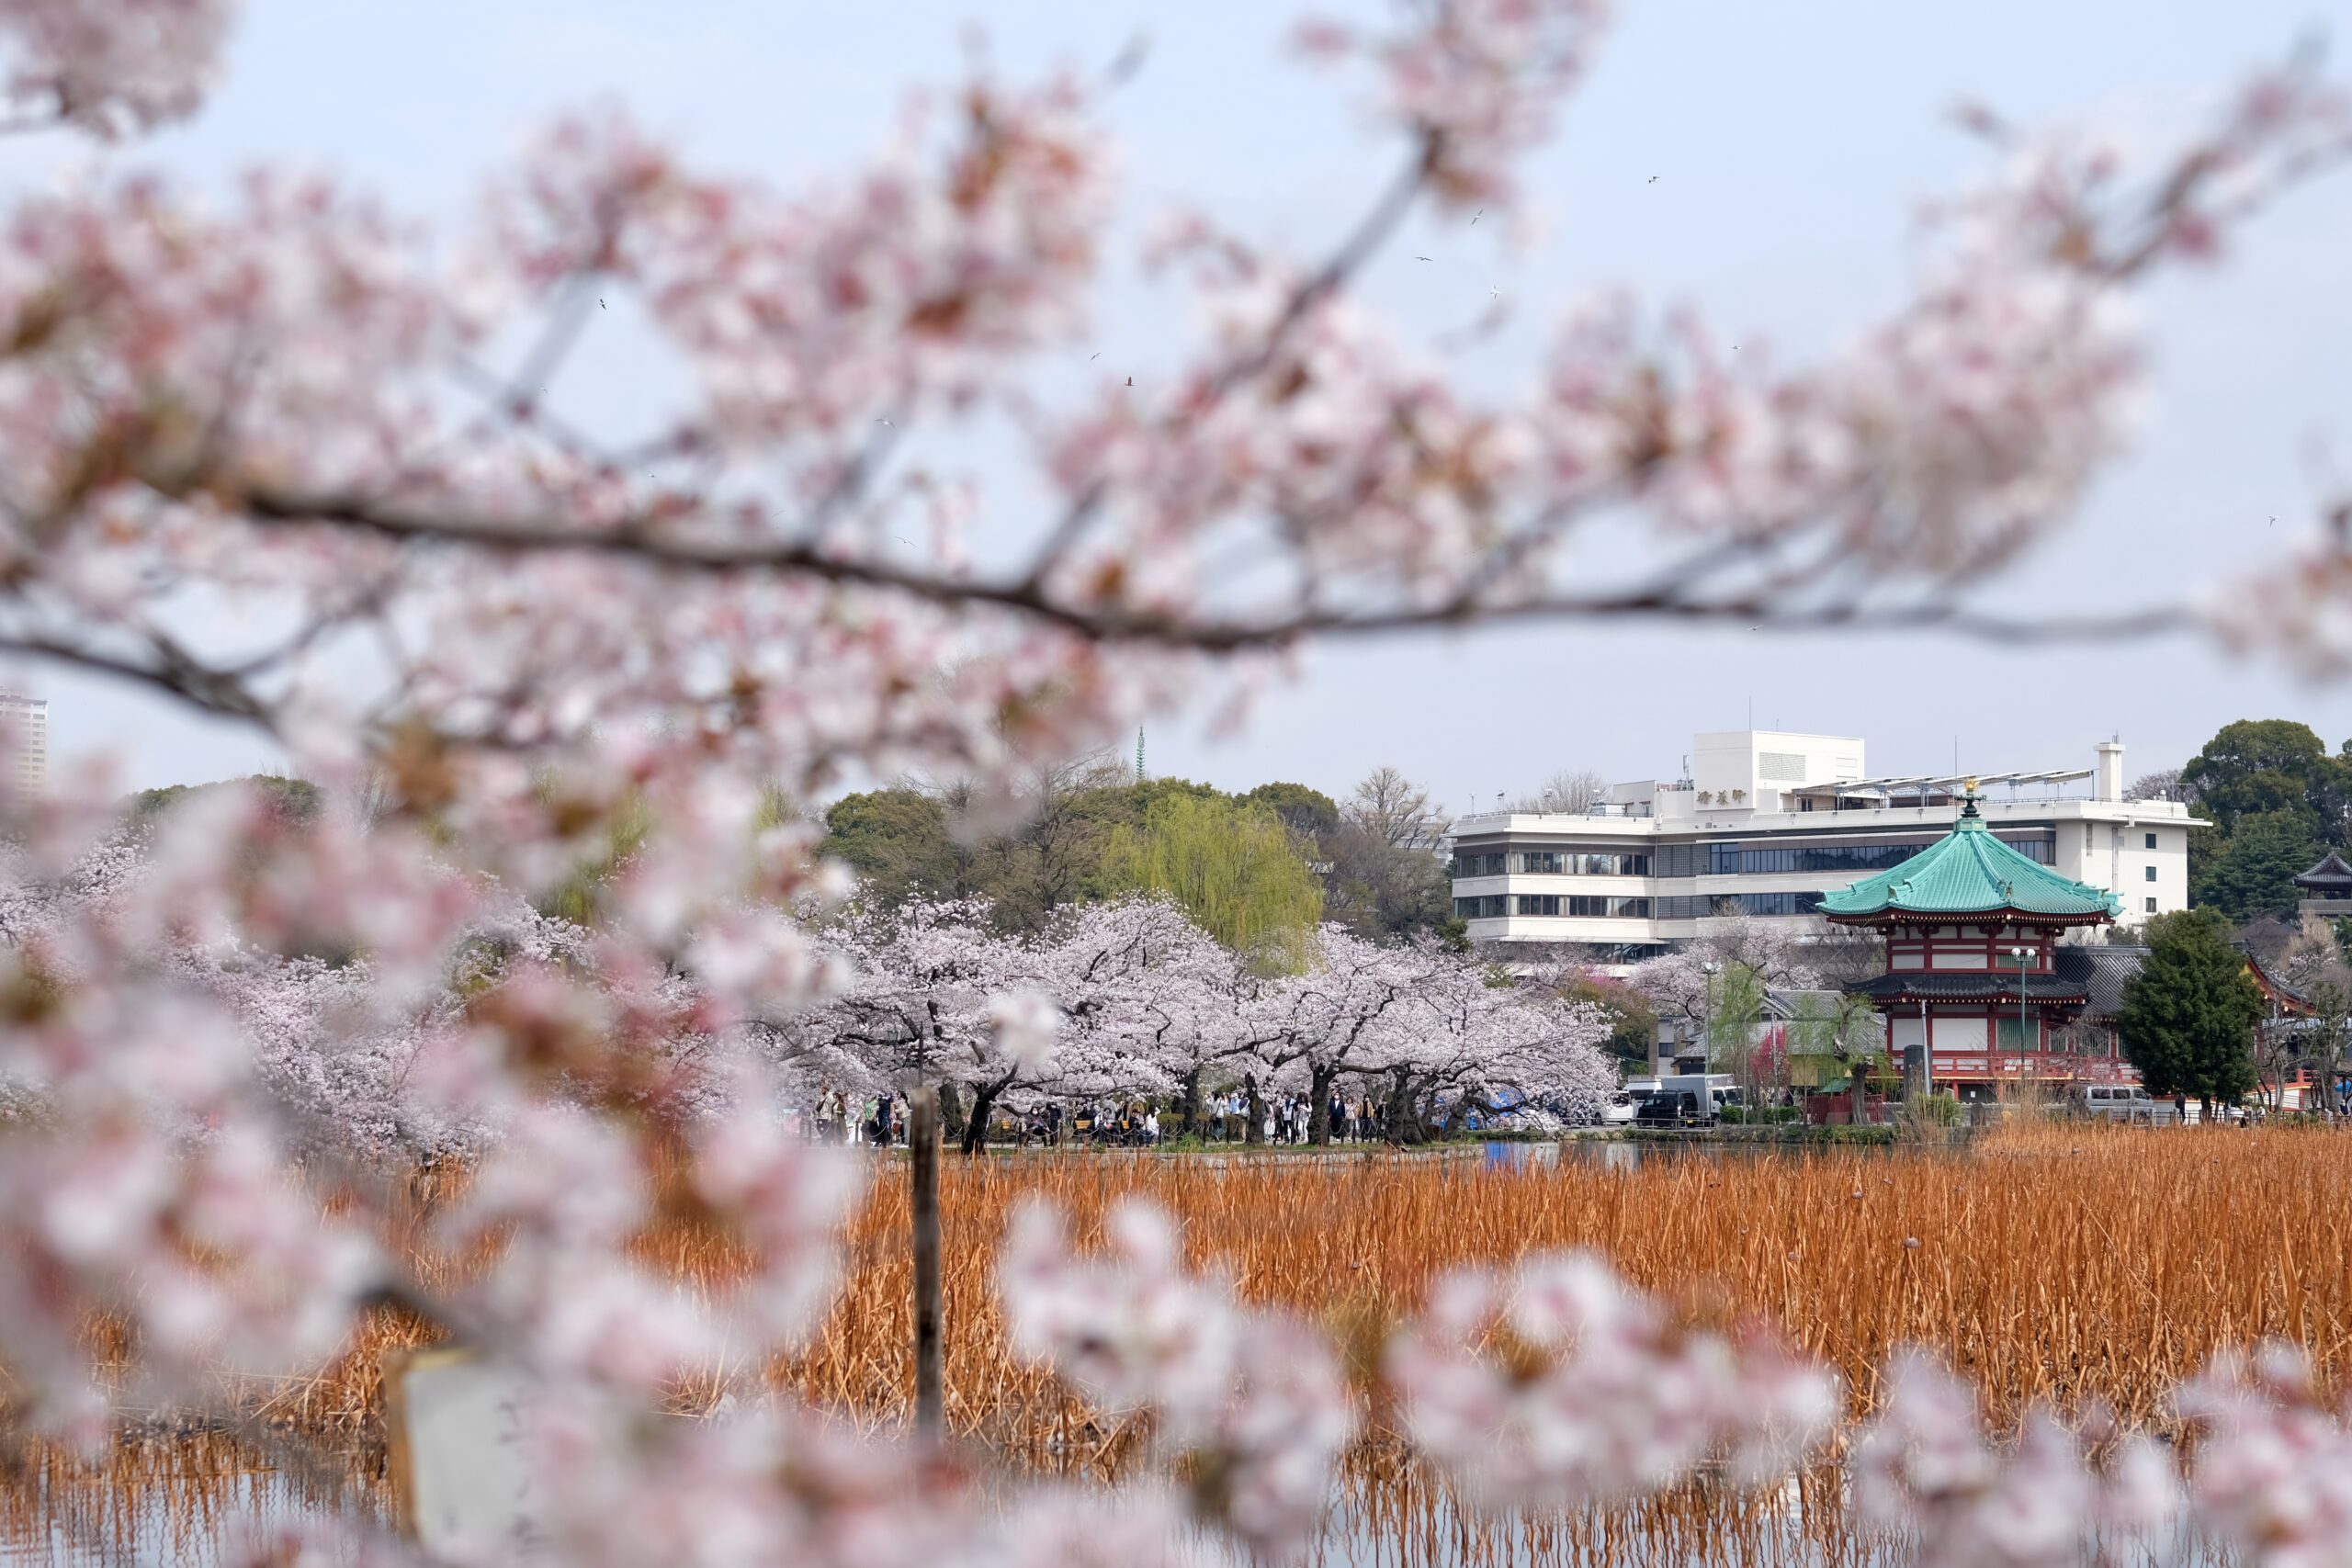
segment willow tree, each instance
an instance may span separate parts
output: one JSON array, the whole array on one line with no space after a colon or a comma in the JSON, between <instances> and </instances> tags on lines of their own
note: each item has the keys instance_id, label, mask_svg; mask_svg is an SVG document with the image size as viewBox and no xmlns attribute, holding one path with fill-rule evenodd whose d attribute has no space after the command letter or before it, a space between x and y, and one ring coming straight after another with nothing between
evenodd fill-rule
<instances>
[{"instance_id":1,"label":"willow tree","mask_svg":"<svg viewBox=\"0 0 2352 1568\"><path fill-rule=\"evenodd\" d=\"M1221 796L1172 795L1152 802L1140 827L1122 828L1114 836L1105 861L1105 881L1114 888L1166 896L1220 942L1264 976L1295 972L1304 966L1323 902L1322 887L1289 830L1271 807Z\"/></svg>"}]
</instances>

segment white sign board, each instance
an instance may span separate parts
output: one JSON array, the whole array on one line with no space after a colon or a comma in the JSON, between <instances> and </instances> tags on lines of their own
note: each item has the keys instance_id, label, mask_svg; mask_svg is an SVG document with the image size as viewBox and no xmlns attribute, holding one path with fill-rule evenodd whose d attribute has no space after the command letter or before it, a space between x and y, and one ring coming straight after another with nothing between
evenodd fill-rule
<instances>
[{"instance_id":1,"label":"white sign board","mask_svg":"<svg viewBox=\"0 0 2352 1568\"><path fill-rule=\"evenodd\" d=\"M429 1348L387 1352L383 1364L390 1473L401 1528L432 1554L456 1557L525 1542L530 1534L531 1514L518 1414L527 1392L527 1381L511 1369L463 1349Z\"/></svg>"}]
</instances>

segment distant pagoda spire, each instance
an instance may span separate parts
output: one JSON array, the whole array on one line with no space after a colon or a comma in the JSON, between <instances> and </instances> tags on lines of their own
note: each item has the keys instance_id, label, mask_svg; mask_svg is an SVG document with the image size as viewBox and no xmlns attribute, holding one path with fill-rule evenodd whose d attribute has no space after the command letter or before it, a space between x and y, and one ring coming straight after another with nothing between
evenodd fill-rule
<instances>
[{"instance_id":1,"label":"distant pagoda spire","mask_svg":"<svg viewBox=\"0 0 2352 1568\"><path fill-rule=\"evenodd\" d=\"M1140 784L1147 781L1145 737L1144 728L1138 726L1135 764L1135 777L1136 783Z\"/></svg>"}]
</instances>

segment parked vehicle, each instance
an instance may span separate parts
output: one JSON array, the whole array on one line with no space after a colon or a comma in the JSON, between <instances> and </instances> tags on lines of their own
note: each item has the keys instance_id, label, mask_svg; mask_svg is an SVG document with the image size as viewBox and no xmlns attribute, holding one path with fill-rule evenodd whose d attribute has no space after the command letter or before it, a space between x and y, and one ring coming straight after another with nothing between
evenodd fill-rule
<instances>
[{"instance_id":1,"label":"parked vehicle","mask_svg":"<svg viewBox=\"0 0 2352 1568\"><path fill-rule=\"evenodd\" d=\"M1658 1080L1660 1091L1670 1094L1687 1093L1701 1100L1707 1107L1710 1119L1728 1108L1745 1105L1743 1093L1732 1075L1696 1073L1665 1076Z\"/></svg>"},{"instance_id":2,"label":"parked vehicle","mask_svg":"<svg viewBox=\"0 0 2352 1568\"><path fill-rule=\"evenodd\" d=\"M1647 1098L1646 1094L1639 1095L1629 1089L1619 1091L1611 1096L1601 1110L1600 1119L1602 1125L1626 1125L1634 1122L1640 1104Z\"/></svg>"},{"instance_id":3,"label":"parked vehicle","mask_svg":"<svg viewBox=\"0 0 2352 1568\"><path fill-rule=\"evenodd\" d=\"M2115 1121L2153 1125L2173 1123L2178 1116L2172 1100L2154 1099L2141 1086L2075 1085L2070 1094L2070 1111L2075 1115L2093 1120Z\"/></svg>"},{"instance_id":4,"label":"parked vehicle","mask_svg":"<svg viewBox=\"0 0 2352 1568\"><path fill-rule=\"evenodd\" d=\"M1715 1101L1690 1089L1664 1089L1643 1100L1637 1108L1634 1119L1636 1125L1646 1127L1679 1127L1711 1125L1716 1121Z\"/></svg>"}]
</instances>

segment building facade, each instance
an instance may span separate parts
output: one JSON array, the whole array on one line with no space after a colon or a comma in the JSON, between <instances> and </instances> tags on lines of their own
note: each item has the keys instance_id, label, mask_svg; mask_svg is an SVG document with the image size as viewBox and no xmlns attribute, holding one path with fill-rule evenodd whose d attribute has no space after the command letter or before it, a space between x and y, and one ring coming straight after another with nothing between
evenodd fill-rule
<instances>
[{"instance_id":1,"label":"building facade","mask_svg":"<svg viewBox=\"0 0 2352 1568\"><path fill-rule=\"evenodd\" d=\"M26 794L40 794L46 790L48 769L48 704L46 700L0 692L0 748L5 748L11 780L17 789Z\"/></svg>"},{"instance_id":2,"label":"building facade","mask_svg":"<svg viewBox=\"0 0 2352 1568\"><path fill-rule=\"evenodd\" d=\"M1504 812L1464 818L1453 826L1452 867L1454 908L1474 941L1588 945L1628 962L1697 937L1707 920L1736 915L1817 919L1823 895L1905 862L1940 840L1960 819L1962 780L1952 775L1868 776L1861 739L1750 730L1697 735L1684 778L1615 785L1606 803L1585 812ZM2090 768L1984 775L1979 818L2000 842L2064 877L2113 895L2126 924L2188 907L2188 835L2204 826L2179 802L2122 800L2122 745L2105 741Z\"/></svg>"}]
</instances>

